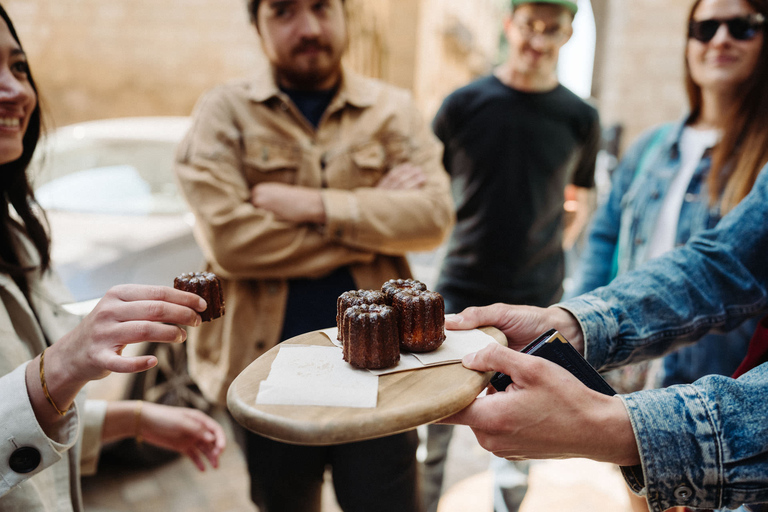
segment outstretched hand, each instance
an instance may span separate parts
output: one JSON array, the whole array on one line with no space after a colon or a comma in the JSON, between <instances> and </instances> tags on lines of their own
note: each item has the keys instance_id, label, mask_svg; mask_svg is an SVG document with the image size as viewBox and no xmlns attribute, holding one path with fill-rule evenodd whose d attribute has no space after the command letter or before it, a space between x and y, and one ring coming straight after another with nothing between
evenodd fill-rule
<instances>
[{"instance_id":1,"label":"outstretched hand","mask_svg":"<svg viewBox=\"0 0 768 512\"><path fill-rule=\"evenodd\" d=\"M36 357L26 368L25 377L28 391L38 420L47 432L60 419L56 411L67 411L86 382L103 378L111 372L129 373L147 370L157 364L156 356L123 357L122 352L126 345L141 342L181 343L186 339L186 332L181 326L197 326L201 321L199 313L205 310L207 303L197 295L164 286L120 285L110 289L94 309L81 323L46 350L44 364L40 364L42 356ZM44 374L48 397L42 387Z\"/></svg>"},{"instance_id":2,"label":"outstretched hand","mask_svg":"<svg viewBox=\"0 0 768 512\"><path fill-rule=\"evenodd\" d=\"M553 459L582 457L624 465L639 464L639 456L629 417L621 400L617 397L610 397L589 389L565 369L542 358L521 353L495 344L465 357L462 363L468 368L480 371L500 371L511 376L513 382L504 392L495 392L490 388L487 396L478 398L465 409L441 421L441 423L463 424L471 427L481 446L498 456L510 459Z\"/></svg>"},{"instance_id":3,"label":"outstretched hand","mask_svg":"<svg viewBox=\"0 0 768 512\"><path fill-rule=\"evenodd\" d=\"M128 373L144 371L157 364L157 359L153 356L122 357L122 350L126 345L141 342L179 343L186 340L186 331L179 326L197 326L202 321L198 313L204 311L206 304L204 300L194 294L162 286L120 285L110 289L93 310L77 327L52 346L46 359L46 364L60 364L61 369L75 379L89 381L103 378L111 372ZM55 370L51 368L48 373L53 374Z\"/></svg>"},{"instance_id":4,"label":"outstretched hand","mask_svg":"<svg viewBox=\"0 0 768 512\"><path fill-rule=\"evenodd\" d=\"M139 433L147 443L163 448L181 453L189 457L200 471L205 471L206 467L203 459L207 459L212 467L218 468L219 462L219 457L225 448L226 440L223 428L213 419L199 410L179 407L174 407L145 402L142 407Z\"/></svg>"}]
</instances>

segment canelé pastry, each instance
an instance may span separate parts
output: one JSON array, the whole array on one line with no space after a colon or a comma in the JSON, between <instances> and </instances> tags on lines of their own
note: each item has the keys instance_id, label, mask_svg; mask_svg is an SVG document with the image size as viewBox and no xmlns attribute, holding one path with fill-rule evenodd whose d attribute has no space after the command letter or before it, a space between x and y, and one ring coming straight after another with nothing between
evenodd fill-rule
<instances>
[{"instance_id":1,"label":"canel\u00e9 pastry","mask_svg":"<svg viewBox=\"0 0 768 512\"><path fill-rule=\"evenodd\" d=\"M413 352L427 352L435 350L440 347L446 338L444 327L445 321L445 312L444 299L439 293L430 291L404 290L393 295L393 306L398 316L400 333L399 337L401 349Z\"/></svg>"},{"instance_id":2,"label":"canel\u00e9 pastry","mask_svg":"<svg viewBox=\"0 0 768 512\"><path fill-rule=\"evenodd\" d=\"M391 279L383 284L381 289L386 295L388 305L392 305L392 300L395 293L405 290L428 291L425 284L417 280L411 279Z\"/></svg>"},{"instance_id":3,"label":"canel\u00e9 pastry","mask_svg":"<svg viewBox=\"0 0 768 512\"><path fill-rule=\"evenodd\" d=\"M358 368L371 369L379 369L394 366L400 360L400 352L395 311L389 306L376 304L372 305L364 304L350 307L344 312L342 320L342 328L344 332L343 357L345 361Z\"/></svg>"},{"instance_id":4,"label":"canel\u00e9 pastry","mask_svg":"<svg viewBox=\"0 0 768 512\"><path fill-rule=\"evenodd\" d=\"M337 312L336 319L338 331L337 339L343 342L343 336L342 321L343 315L346 309L352 306L364 304L386 304L386 298L384 292L377 290L352 290L343 293L337 300Z\"/></svg>"},{"instance_id":5,"label":"canel\u00e9 pastry","mask_svg":"<svg viewBox=\"0 0 768 512\"><path fill-rule=\"evenodd\" d=\"M207 309L200 314L202 321L210 321L224 315L225 311L225 307L221 285L219 278L215 274L208 272L197 272L195 273L184 273L174 279L174 288L185 291L197 294L205 300L207 304Z\"/></svg>"}]
</instances>

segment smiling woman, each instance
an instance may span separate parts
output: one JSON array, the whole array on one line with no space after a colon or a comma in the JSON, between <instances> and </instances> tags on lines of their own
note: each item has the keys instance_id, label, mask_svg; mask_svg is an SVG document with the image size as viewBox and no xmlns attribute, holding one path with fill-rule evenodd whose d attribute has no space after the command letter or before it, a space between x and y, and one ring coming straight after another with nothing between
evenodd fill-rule
<instances>
[{"instance_id":1,"label":"smiling woman","mask_svg":"<svg viewBox=\"0 0 768 512\"><path fill-rule=\"evenodd\" d=\"M154 356L123 357L123 348L141 341L176 343L185 340L185 332L180 326L198 326L205 303L198 296L169 288L131 285L114 286L83 321L62 308L68 294L50 268L50 242L25 173L40 136L40 113L35 84L15 30L4 9L0 6L0 190L3 203L0 211L0 340L0 413L3 435L0 451L0 510L50 510L47 504L56 503L56 510L82 510L79 488L80 471L94 471L101 443L133 437L145 439L148 443L188 455L202 471L207 458L215 467L225 443L222 427L199 411L133 401L106 403L85 400L82 389L89 381L102 379L111 372L132 373L146 370L158 364Z\"/></svg>"}]
</instances>

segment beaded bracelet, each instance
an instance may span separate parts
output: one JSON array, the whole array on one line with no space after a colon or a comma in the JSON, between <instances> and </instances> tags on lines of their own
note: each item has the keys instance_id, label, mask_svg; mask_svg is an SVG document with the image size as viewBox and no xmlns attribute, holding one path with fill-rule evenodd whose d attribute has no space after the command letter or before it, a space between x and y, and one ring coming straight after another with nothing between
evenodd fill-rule
<instances>
[{"instance_id":1,"label":"beaded bracelet","mask_svg":"<svg viewBox=\"0 0 768 512\"><path fill-rule=\"evenodd\" d=\"M47 347L42 353L40 359L39 367L40 379L42 387L44 394L48 401L60 416L65 416L67 411L63 411L56 405L49 392L45 378L44 363L44 358Z\"/></svg>"}]
</instances>

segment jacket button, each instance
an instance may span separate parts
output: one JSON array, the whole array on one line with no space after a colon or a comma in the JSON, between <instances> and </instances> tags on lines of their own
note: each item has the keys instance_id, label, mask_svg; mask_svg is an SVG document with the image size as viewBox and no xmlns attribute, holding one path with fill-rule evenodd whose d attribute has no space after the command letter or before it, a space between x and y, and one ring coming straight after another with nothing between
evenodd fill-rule
<instances>
[{"instance_id":1,"label":"jacket button","mask_svg":"<svg viewBox=\"0 0 768 512\"><path fill-rule=\"evenodd\" d=\"M651 194L650 198L654 200L658 199L660 195L658 191L654 190Z\"/></svg>"},{"instance_id":2,"label":"jacket button","mask_svg":"<svg viewBox=\"0 0 768 512\"><path fill-rule=\"evenodd\" d=\"M676 500L681 503L687 503L692 498L693 494L692 490L688 485L682 484L675 488L673 494Z\"/></svg>"},{"instance_id":3,"label":"jacket button","mask_svg":"<svg viewBox=\"0 0 768 512\"><path fill-rule=\"evenodd\" d=\"M693 202L697 199L697 195L692 193L686 193L684 197L684 201L687 202Z\"/></svg>"},{"instance_id":4,"label":"jacket button","mask_svg":"<svg viewBox=\"0 0 768 512\"><path fill-rule=\"evenodd\" d=\"M9 458L9 465L10 469L17 473L24 474L32 472L40 465L41 459L40 453L37 449L30 447L23 447L14 451Z\"/></svg>"},{"instance_id":5,"label":"jacket button","mask_svg":"<svg viewBox=\"0 0 768 512\"><path fill-rule=\"evenodd\" d=\"M266 346L266 343L263 341L258 341L256 344L256 348L259 350L264 350Z\"/></svg>"}]
</instances>

